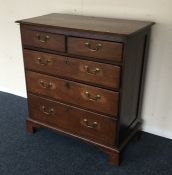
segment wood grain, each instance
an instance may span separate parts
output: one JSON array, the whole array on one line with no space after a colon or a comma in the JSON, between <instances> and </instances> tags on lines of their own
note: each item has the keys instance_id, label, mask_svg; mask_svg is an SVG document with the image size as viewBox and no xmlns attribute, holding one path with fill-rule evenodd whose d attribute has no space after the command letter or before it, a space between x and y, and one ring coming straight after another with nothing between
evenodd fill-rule
<instances>
[{"instance_id":1,"label":"wood grain","mask_svg":"<svg viewBox=\"0 0 172 175\"><path fill-rule=\"evenodd\" d=\"M86 56L91 57L109 60L113 62L121 62L122 58L122 53L123 45L120 43L110 42L98 40L94 40L90 39L82 38L68 37L67 41L68 53L76 55ZM84 44L88 43L90 46L88 47ZM97 47L100 45L101 45L101 47Z\"/></svg>"},{"instance_id":2,"label":"wood grain","mask_svg":"<svg viewBox=\"0 0 172 175\"><path fill-rule=\"evenodd\" d=\"M24 28L21 28L22 42L25 45L27 45L41 48L53 50L58 51L65 52L65 39L64 35L51 34L51 33L36 31L28 30ZM47 37L49 38L46 38Z\"/></svg>"},{"instance_id":3,"label":"wood grain","mask_svg":"<svg viewBox=\"0 0 172 175\"><path fill-rule=\"evenodd\" d=\"M120 84L120 67L107 64L99 63L91 61L87 61L70 57L57 55L53 54L49 54L42 52L33 51L27 50L25 49L23 53L24 53L24 60L26 69L27 69L35 71L39 71L43 73L47 73L56 76L60 76L66 78L70 78L74 80L78 80L87 83L91 83L91 84L114 89L118 89ZM97 72L96 69L100 69Z\"/></svg>"},{"instance_id":4,"label":"wood grain","mask_svg":"<svg viewBox=\"0 0 172 175\"><path fill-rule=\"evenodd\" d=\"M115 144L116 121L98 114L89 112L88 111L77 108L57 102L29 94L29 100L30 114L31 118L50 125L63 130L69 132L76 134L83 137L88 138L97 142L103 144L110 146L116 145ZM50 110L50 109L54 109L53 113L51 113L48 115L43 112ZM45 111L42 110L42 107L45 107ZM96 124L98 125L94 126L94 122L98 123ZM88 120L85 124L84 120Z\"/></svg>"},{"instance_id":5,"label":"wood grain","mask_svg":"<svg viewBox=\"0 0 172 175\"><path fill-rule=\"evenodd\" d=\"M29 71L26 71L26 74L27 88L29 92L35 93L40 95L44 95L58 100L61 101L72 104L82 107L87 108L87 109L111 115L113 117L117 117L118 115L118 110L119 92L116 92L99 88L82 84L66 80L53 77ZM86 95L87 91L90 95L90 97ZM96 99L97 95L101 95L99 96L101 97ZM43 84L42 86L41 82L42 80Z\"/></svg>"},{"instance_id":6,"label":"wood grain","mask_svg":"<svg viewBox=\"0 0 172 175\"><path fill-rule=\"evenodd\" d=\"M66 29L66 28L71 29L75 31L77 30L84 31L89 31L102 33L107 33L113 35L113 34L118 35L131 35L147 28L154 24L153 22L145 21L128 20L124 19L105 18L99 17L81 16L77 15L65 14L52 13L54 14L50 14L32 18L18 21L17 22L24 24L36 25L45 26L49 26L57 28Z\"/></svg>"},{"instance_id":7,"label":"wood grain","mask_svg":"<svg viewBox=\"0 0 172 175\"><path fill-rule=\"evenodd\" d=\"M138 130L140 130L142 124L140 114L146 68L146 64L148 55L148 49L150 34L150 28L155 23L140 21L81 16L64 14L51 14L42 16L18 21L20 24L25 70L29 107L29 116L26 122L28 132L33 133L37 127L45 127L66 135L86 141L99 147L109 156L110 163L118 166L120 162L121 152Z\"/></svg>"}]
</instances>

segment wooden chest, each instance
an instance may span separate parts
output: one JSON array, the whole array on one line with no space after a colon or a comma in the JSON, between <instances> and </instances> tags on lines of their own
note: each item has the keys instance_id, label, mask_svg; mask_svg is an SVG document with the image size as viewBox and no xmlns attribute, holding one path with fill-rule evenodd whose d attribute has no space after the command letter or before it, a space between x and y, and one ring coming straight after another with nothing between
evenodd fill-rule
<instances>
[{"instance_id":1,"label":"wooden chest","mask_svg":"<svg viewBox=\"0 0 172 175\"><path fill-rule=\"evenodd\" d=\"M36 127L46 127L96 145L108 154L112 164L118 165L120 161L120 153L134 134L140 129L141 124L140 111L148 49L150 34L150 29L153 23L149 22L125 20L103 18L89 17L61 14L50 14L39 17L17 21L20 22L24 62L28 97L29 115L26 122L28 131L32 133Z\"/></svg>"}]
</instances>

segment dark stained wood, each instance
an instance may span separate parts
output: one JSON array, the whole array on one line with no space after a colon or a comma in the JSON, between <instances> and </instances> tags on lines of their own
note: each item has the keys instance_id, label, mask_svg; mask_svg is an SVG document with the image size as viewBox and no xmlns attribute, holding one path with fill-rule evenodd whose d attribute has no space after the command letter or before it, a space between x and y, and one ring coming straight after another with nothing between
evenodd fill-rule
<instances>
[{"instance_id":1,"label":"dark stained wood","mask_svg":"<svg viewBox=\"0 0 172 175\"><path fill-rule=\"evenodd\" d=\"M145 88L144 86L146 78L147 68L148 59L149 47L150 41L151 29L148 29L150 30L146 33L148 34L145 34L144 43L144 52L142 60L142 65L140 77L140 82L139 93L140 91L139 96L137 110L137 118L141 120L142 120L141 117L142 107L144 92L144 88Z\"/></svg>"},{"instance_id":2,"label":"dark stained wood","mask_svg":"<svg viewBox=\"0 0 172 175\"><path fill-rule=\"evenodd\" d=\"M64 52L55 51L41 48L33 47L34 46L23 45L23 49L25 49L33 51L43 52L45 53L58 55L68 57L79 59L90 61L95 61L93 62L108 64L116 66L122 66L122 63L120 62L115 62L117 61L112 62L112 61L106 59L102 59L90 57L75 55Z\"/></svg>"},{"instance_id":3,"label":"dark stained wood","mask_svg":"<svg viewBox=\"0 0 172 175\"><path fill-rule=\"evenodd\" d=\"M105 152L109 157L111 164L116 165L120 163L121 152L138 130L140 130L142 124L140 115L143 92L145 74L150 33L150 27L155 23L151 22L147 22L130 20L112 19L59 14L52 14L43 16L19 21L21 30L26 79L29 107L29 116L27 119L27 129L31 134L37 127L45 127L76 138L80 139L97 146ZM95 73L96 68L100 69ZM95 74L94 76L87 73ZM45 37L50 35L50 38Z\"/></svg>"},{"instance_id":4,"label":"dark stained wood","mask_svg":"<svg viewBox=\"0 0 172 175\"><path fill-rule=\"evenodd\" d=\"M125 60L123 68L122 79L122 88L121 86L122 91L120 99L120 107L121 105L120 112L120 134L119 138L121 143L126 136L128 132L127 130L131 128L128 127L138 118L137 114L139 98L139 92L141 79L142 67L144 60L144 56L145 38L145 34L129 39L127 44L124 50L124 60Z\"/></svg>"},{"instance_id":5,"label":"dark stained wood","mask_svg":"<svg viewBox=\"0 0 172 175\"><path fill-rule=\"evenodd\" d=\"M82 84L70 81L52 77L53 76L42 75L44 74L35 73L30 71L26 71L26 75L27 87L28 91L34 93L41 95L43 95L71 104L84 107L88 109L110 115L113 117L117 117L118 113L118 100L119 92L115 92L108 90L103 89ZM96 97L100 94L100 98ZM86 92L90 93L87 96Z\"/></svg>"},{"instance_id":6,"label":"dark stained wood","mask_svg":"<svg viewBox=\"0 0 172 175\"><path fill-rule=\"evenodd\" d=\"M110 33L111 35L115 34L120 35L130 35L136 33L145 29L149 27L154 24L151 22L140 21L132 20L108 18L92 17L86 16L82 16L66 14L62 14L52 13L54 14L50 14L32 18L18 21L17 22L24 24L38 25L43 26L49 26L63 29L68 28L73 30L88 31L93 31L103 33Z\"/></svg>"},{"instance_id":7,"label":"dark stained wood","mask_svg":"<svg viewBox=\"0 0 172 175\"><path fill-rule=\"evenodd\" d=\"M31 134L35 133L36 129L35 131L36 128L33 127L35 126L31 125L33 124L28 121L26 121L26 128L27 132Z\"/></svg>"},{"instance_id":8,"label":"dark stained wood","mask_svg":"<svg viewBox=\"0 0 172 175\"><path fill-rule=\"evenodd\" d=\"M116 125L116 121L98 114L93 113L77 108L57 102L29 94L28 97L29 106L30 110L30 115L32 119L45 123L49 125L63 130L92 140L106 145L111 146L115 145L115 139Z\"/></svg>"},{"instance_id":9,"label":"dark stained wood","mask_svg":"<svg viewBox=\"0 0 172 175\"><path fill-rule=\"evenodd\" d=\"M68 28L54 28L50 26L41 25L25 24L21 23L20 26L22 28L26 28L24 29L30 30L44 32L46 31L47 33L60 34L67 36L79 37L84 38L88 38L102 40L118 42L125 43L127 42L127 38L129 37L118 35L113 35L109 33L101 33L93 31L85 31L75 30Z\"/></svg>"},{"instance_id":10,"label":"dark stained wood","mask_svg":"<svg viewBox=\"0 0 172 175\"><path fill-rule=\"evenodd\" d=\"M43 48L58 51L65 52L65 39L64 35L60 35L54 34L43 32L28 30L24 28L21 28L21 30L22 40L23 44L31 46Z\"/></svg>"},{"instance_id":11,"label":"dark stained wood","mask_svg":"<svg viewBox=\"0 0 172 175\"><path fill-rule=\"evenodd\" d=\"M122 150L126 147L128 142L133 138L137 131L140 127L140 123L135 124L132 130L130 130L130 132L127 137L124 141L119 148L106 146L107 145L101 144L99 143L94 141L87 138L81 137L70 132L65 131L44 123L38 121L30 118L29 116L26 121L26 124L35 129L34 130L35 132L37 128L45 127L50 129L56 132L61 133L68 136L82 140L88 143L93 144L100 148L100 149L106 153L107 153L109 160L110 164L117 166L120 165L121 160L121 156Z\"/></svg>"},{"instance_id":12,"label":"dark stained wood","mask_svg":"<svg viewBox=\"0 0 172 175\"><path fill-rule=\"evenodd\" d=\"M83 38L68 37L67 39L67 43L68 53L76 55L78 55L92 57L103 59L111 60L113 62L115 61L120 62L122 58L122 53L123 45L119 43L103 41L99 40L95 40Z\"/></svg>"},{"instance_id":13,"label":"dark stained wood","mask_svg":"<svg viewBox=\"0 0 172 175\"><path fill-rule=\"evenodd\" d=\"M26 129L28 133L33 134L35 133L37 129L41 127L42 126L38 124L38 123L30 121L29 118L29 116L26 120Z\"/></svg>"},{"instance_id":14,"label":"dark stained wood","mask_svg":"<svg viewBox=\"0 0 172 175\"><path fill-rule=\"evenodd\" d=\"M80 80L87 83L88 82L97 85L108 87L115 89L119 89L120 79L120 67L107 64L104 64L91 61L86 61L79 59L68 57L53 54L49 54L42 52L32 51L24 49L24 60L26 69L32 70L35 71L39 71L43 73L47 73L68 78L71 78L75 80ZM96 69L100 69L97 72ZM103 78L106 77L106 79Z\"/></svg>"},{"instance_id":15,"label":"dark stained wood","mask_svg":"<svg viewBox=\"0 0 172 175\"><path fill-rule=\"evenodd\" d=\"M107 153L109 159L109 163L114 166L118 166L120 163L120 156L121 152L114 147L109 147L103 144L101 144L99 143L84 137L81 137L70 132L68 132L52 126L38 121L30 118L27 118L27 124L28 124L34 128L35 129L39 128L44 127L48 128L56 132L61 133L68 136L82 140L90 144L96 145L98 147L103 151L106 153Z\"/></svg>"},{"instance_id":16,"label":"dark stained wood","mask_svg":"<svg viewBox=\"0 0 172 175\"><path fill-rule=\"evenodd\" d=\"M114 166L115 164L115 166L119 166L121 161L120 152L112 150L106 149L101 149L108 155L109 163Z\"/></svg>"}]
</instances>

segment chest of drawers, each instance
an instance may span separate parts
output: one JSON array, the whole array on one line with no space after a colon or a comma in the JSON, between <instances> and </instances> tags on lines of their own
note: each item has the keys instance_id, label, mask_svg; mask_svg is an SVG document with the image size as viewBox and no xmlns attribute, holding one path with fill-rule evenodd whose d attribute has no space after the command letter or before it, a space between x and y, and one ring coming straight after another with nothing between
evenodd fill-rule
<instances>
[{"instance_id":1,"label":"chest of drawers","mask_svg":"<svg viewBox=\"0 0 172 175\"><path fill-rule=\"evenodd\" d=\"M141 120L140 116L141 102L143 91L144 78L146 67L148 49L150 34L150 29L153 23L149 22L125 20L103 18L89 17L61 14L50 14L42 16L18 21L20 24L27 89L29 112L29 116L26 121L27 129L31 134L37 127L46 127L56 131L88 142L97 146L108 154L112 164L118 165L120 161L120 156L121 152L131 138L141 128Z\"/></svg>"}]
</instances>

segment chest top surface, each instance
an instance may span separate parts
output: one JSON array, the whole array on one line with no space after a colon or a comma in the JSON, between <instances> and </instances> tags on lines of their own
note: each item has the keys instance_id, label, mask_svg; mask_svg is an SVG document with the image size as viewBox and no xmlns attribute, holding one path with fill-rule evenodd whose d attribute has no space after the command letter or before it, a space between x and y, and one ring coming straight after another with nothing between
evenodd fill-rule
<instances>
[{"instance_id":1,"label":"chest top surface","mask_svg":"<svg viewBox=\"0 0 172 175\"><path fill-rule=\"evenodd\" d=\"M25 24L35 25L51 27L64 29L66 28L75 30L88 31L92 31L102 33L115 34L124 36L131 35L154 24L153 22L146 21L126 20L122 19L106 18L97 17L83 16L64 14L53 13L51 14L45 15L37 17L21 20L17 21L18 23Z\"/></svg>"}]
</instances>

